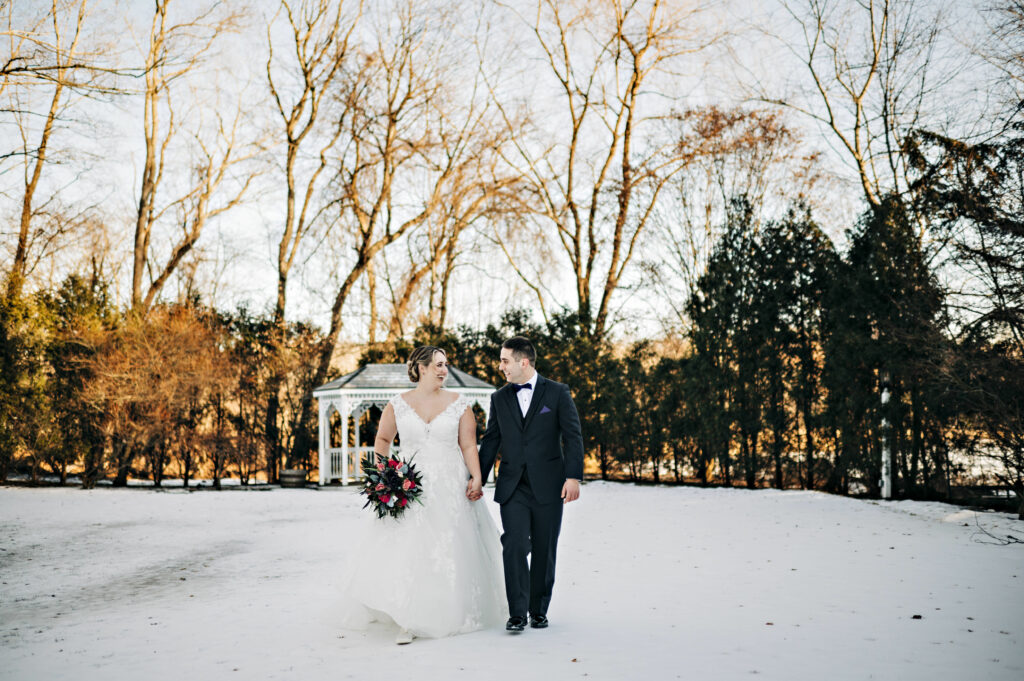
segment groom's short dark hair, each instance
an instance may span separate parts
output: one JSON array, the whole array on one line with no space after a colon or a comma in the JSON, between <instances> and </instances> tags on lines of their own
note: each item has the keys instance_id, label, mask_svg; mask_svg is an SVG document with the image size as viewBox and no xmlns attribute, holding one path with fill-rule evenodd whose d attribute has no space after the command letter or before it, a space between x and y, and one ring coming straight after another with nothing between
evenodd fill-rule
<instances>
[{"instance_id":1,"label":"groom's short dark hair","mask_svg":"<svg viewBox=\"0 0 1024 681\"><path fill-rule=\"evenodd\" d=\"M512 353L514 358L518 360L524 358L528 360L531 366L535 366L536 362L536 352L533 345L527 338L520 336L516 336L506 340L501 347L509 349Z\"/></svg>"}]
</instances>

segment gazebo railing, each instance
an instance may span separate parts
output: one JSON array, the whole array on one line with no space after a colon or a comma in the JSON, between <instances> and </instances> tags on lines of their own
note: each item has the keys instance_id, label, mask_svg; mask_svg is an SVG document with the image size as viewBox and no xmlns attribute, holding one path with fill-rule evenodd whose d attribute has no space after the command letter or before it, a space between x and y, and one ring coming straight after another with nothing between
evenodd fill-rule
<instances>
[{"instance_id":1,"label":"gazebo railing","mask_svg":"<svg viewBox=\"0 0 1024 681\"><path fill-rule=\"evenodd\" d=\"M349 469L347 478L351 480L362 480L361 464L364 459L372 455L375 447L370 446L348 447L349 463ZM329 460L330 464L329 478L338 479L345 479L343 462L345 449L339 447L328 449ZM392 446L392 453L398 454L401 448Z\"/></svg>"}]
</instances>

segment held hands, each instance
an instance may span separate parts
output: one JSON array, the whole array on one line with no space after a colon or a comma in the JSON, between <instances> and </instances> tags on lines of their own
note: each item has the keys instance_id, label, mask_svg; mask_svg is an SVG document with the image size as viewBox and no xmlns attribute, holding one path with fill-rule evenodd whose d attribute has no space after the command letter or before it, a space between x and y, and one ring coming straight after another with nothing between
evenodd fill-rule
<instances>
[{"instance_id":1,"label":"held hands","mask_svg":"<svg viewBox=\"0 0 1024 681\"><path fill-rule=\"evenodd\" d=\"M482 489L482 480L478 477L471 477L467 483L466 496L470 501L475 501L479 499L483 496Z\"/></svg>"},{"instance_id":2,"label":"held hands","mask_svg":"<svg viewBox=\"0 0 1024 681\"><path fill-rule=\"evenodd\" d=\"M561 497L564 503L569 503L578 499L580 495L580 490L579 481L572 479L567 479L563 486L561 493ZM482 483L479 478L473 477L467 482L466 495L470 501L475 501L479 499L483 496L482 489Z\"/></svg>"},{"instance_id":3,"label":"held hands","mask_svg":"<svg viewBox=\"0 0 1024 681\"><path fill-rule=\"evenodd\" d=\"M579 481L571 478L566 480L563 486L561 494L564 505L578 499L580 494L580 488Z\"/></svg>"}]
</instances>

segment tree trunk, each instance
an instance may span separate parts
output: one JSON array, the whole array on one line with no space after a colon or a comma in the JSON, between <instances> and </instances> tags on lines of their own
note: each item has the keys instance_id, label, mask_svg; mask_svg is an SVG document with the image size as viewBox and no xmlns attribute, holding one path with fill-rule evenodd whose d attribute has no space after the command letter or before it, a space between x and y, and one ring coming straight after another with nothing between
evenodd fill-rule
<instances>
[{"instance_id":1,"label":"tree trunk","mask_svg":"<svg viewBox=\"0 0 1024 681\"><path fill-rule=\"evenodd\" d=\"M775 473L774 486L778 489L783 489L784 487L782 464L781 458L782 450L782 440L780 431L776 430L774 434L772 455L774 463Z\"/></svg>"},{"instance_id":2,"label":"tree trunk","mask_svg":"<svg viewBox=\"0 0 1024 681\"><path fill-rule=\"evenodd\" d=\"M58 69L56 85L39 144L35 152L35 162L30 179L26 182L20 218L18 238L14 260L9 277L7 294L9 299L13 300L20 296L26 273L28 255L27 251L30 226L33 213L33 204L34 194L39 182L43 166L46 160L48 144L59 107L63 89L64 78L63 69ZM77 35L71 47L72 52L77 40Z\"/></svg>"},{"instance_id":3,"label":"tree trunk","mask_svg":"<svg viewBox=\"0 0 1024 681\"><path fill-rule=\"evenodd\" d=\"M918 470L921 463L920 457L921 449L921 431L920 394L915 382L911 390L910 459L907 483L908 492L912 497L917 490Z\"/></svg>"},{"instance_id":4,"label":"tree trunk","mask_svg":"<svg viewBox=\"0 0 1024 681\"><path fill-rule=\"evenodd\" d=\"M98 439L91 444L85 455L82 477L82 489L93 489L97 481L100 464L102 460L104 449L104 445L102 440Z\"/></svg>"},{"instance_id":5,"label":"tree trunk","mask_svg":"<svg viewBox=\"0 0 1024 681\"><path fill-rule=\"evenodd\" d=\"M751 433L748 449L749 458L747 463L746 482L748 488L752 489L756 488L757 465L758 451L759 429Z\"/></svg>"},{"instance_id":6,"label":"tree trunk","mask_svg":"<svg viewBox=\"0 0 1024 681\"><path fill-rule=\"evenodd\" d=\"M164 462L164 451L162 445L154 445L153 450L149 455L151 471L151 476L155 487L162 487Z\"/></svg>"},{"instance_id":7,"label":"tree trunk","mask_svg":"<svg viewBox=\"0 0 1024 681\"><path fill-rule=\"evenodd\" d=\"M366 271L368 299L370 310L370 316L368 328L368 342L371 346L376 343L376 332L379 321L378 314L378 308L376 290L376 274L373 261L372 260L367 263ZM392 318L391 327L388 333L388 342L397 339L399 335L399 321L396 309L396 316Z\"/></svg>"},{"instance_id":8,"label":"tree trunk","mask_svg":"<svg viewBox=\"0 0 1024 681\"><path fill-rule=\"evenodd\" d=\"M342 312L348 296L354 287L359 277L363 275L369 262L386 246L408 229L410 222L387 237L372 243L364 243L352 268L339 289L332 308L329 330L320 347L317 369L312 382L314 388L323 384L326 380L342 326ZM295 461L306 461L309 453L317 444L305 425L313 418L312 391L308 390L302 395L300 415L294 426L293 446L289 456L288 467L295 467Z\"/></svg>"},{"instance_id":9,"label":"tree trunk","mask_svg":"<svg viewBox=\"0 0 1024 681\"><path fill-rule=\"evenodd\" d=\"M284 327L284 283L288 274L281 274L279 280L279 288L277 308L275 309L274 326L272 331L271 352L272 369L267 381L267 404L264 428L264 441L266 449L266 468L268 483L277 483L277 473L282 453L278 423L280 404L280 391L284 378L281 374L279 354L283 352L285 332Z\"/></svg>"},{"instance_id":10,"label":"tree trunk","mask_svg":"<svg viewBox=\"0 0 1024 681\"><path fill-rule=\"evenodd\" d=\"M156 95L152 81L155 76L147 75L147 88L144 111L145 154L136 219L134 238L131 300L133 309L140 310L143 302L143 279L151 234L157 180L156 159L157 104Z\"/></svg>"},{"instance_id":11,"label":"tree trunk","mask_svg":"<svg viewBox=\"0 0 1024 681\"><path fill-rule=\"evenodd\" d=\"M116 441L114 445L115 460L117 463L117 472L113 481L113 487L126 487L131 460L131 454L129 446L123 441Z\"/></svg>"},{"instance_id":12,"label":"tree trunk","mask_svg":"<svg viewBox=\"0 0 1024 681\"><path fill-rule=\"evenodd\" d=\"M813 490L815 483L814 473L815 451L815 444L814 437L809 418L809 406L805 403L802 415L805 434L804 442L805 448L806 476L805 489Z\"/></svg>"},{"instance_id":13,"label":"tree trunk","mask_svg":"<svg viewBox=\"0 0 1024 681\"><path fill-rule=\"evenodd\" d=\"M804 485L805 489L813 490L815 484L814 471L815 449L815 440L811 420L812 422L811 412L813 408L813 370L811 366L813 359L813 349L807 348L806 335L802 334L803 343L801 352L802 384L799 394L798 407L804 428L804 447L806 468Z\"/></svg>"}]
</instances>

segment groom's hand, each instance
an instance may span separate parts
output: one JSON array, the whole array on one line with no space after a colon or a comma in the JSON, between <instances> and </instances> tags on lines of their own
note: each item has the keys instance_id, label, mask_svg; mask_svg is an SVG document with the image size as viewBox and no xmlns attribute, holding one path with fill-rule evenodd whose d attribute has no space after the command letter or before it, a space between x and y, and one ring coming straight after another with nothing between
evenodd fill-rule
<instances>
[{"instance_id":1,"label":"groom's hand","mask_svg":"<svg viewBox=\"0 0 1024 681\"><path fill-rule=\"evenodd\" d=\"M564 503L568 503L577 500L580 494L579 481L571 478L566 480L563 486L561 494Z\"/></svg>"}]
</instances>

